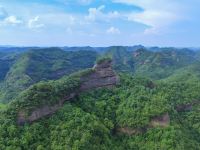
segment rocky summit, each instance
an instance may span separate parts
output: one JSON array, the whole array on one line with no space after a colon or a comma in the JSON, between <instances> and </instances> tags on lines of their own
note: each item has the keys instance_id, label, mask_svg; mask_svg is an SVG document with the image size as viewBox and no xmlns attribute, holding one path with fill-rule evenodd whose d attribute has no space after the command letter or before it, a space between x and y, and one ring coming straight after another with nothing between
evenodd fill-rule
<instances>
[{"instance_id":1,"label":"rocky summit","mask_svg":"<svg viewBox=\"0 0 200 150\"><path fill-rule=\"evenodd\" d=\"M41 106L38 108L36 108L27 114L24 110L26 110L26 107L25 107L21 110L18 112L17 123L20 125L22 125L26 123L31 123L46 116L48 116L54 113L62 107L65 101L68 101L75 97L79 95L79 93L91 90L98 88L106 87L109 88L114 86L119 82L119 78L118 77L112 68L112 62L110 59L106 59L98 63L94 66L92 70L86 73L82 76L80 76L80 85L76 88L70 93L68 93L54 105L45 105ZM45 98L48 99L48 96Z\"/></svg>"}]
</instances>

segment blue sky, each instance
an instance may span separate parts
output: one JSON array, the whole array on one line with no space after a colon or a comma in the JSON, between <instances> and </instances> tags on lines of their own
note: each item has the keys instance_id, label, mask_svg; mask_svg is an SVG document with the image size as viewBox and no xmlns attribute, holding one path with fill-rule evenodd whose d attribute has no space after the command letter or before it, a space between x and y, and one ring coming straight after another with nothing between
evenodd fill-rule
<instances>
[{"instance_id":1,"label":"blue sky","mask_svg":"<svg viewBox=\"0 0 200 150\"><path fill-rule=\"evenodd\" d=\"M34 46L99 46L122 45L134 45L141 44L147 46L166 46L189 47L200 47L200 1L198 0L0 0L0 45Z\"/></svg>"}]
</instances>

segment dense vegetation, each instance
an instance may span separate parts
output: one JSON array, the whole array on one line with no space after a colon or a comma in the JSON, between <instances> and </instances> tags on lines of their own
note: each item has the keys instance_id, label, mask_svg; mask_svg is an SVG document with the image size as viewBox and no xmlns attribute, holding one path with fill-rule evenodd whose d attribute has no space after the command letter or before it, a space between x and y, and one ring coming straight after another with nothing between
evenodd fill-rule
<instances>
[{"instance_id":1,"label":"dense vegetation","mask_svg":"<svg viewBox=\"0 0 200 150\"><path fill-rule=\"evenodd\" d=\"M4 53L0 52L0 81L1 83L4 79L11 66L14 62L17 57L17 54L15 53L10 54L12 53Z\"/></svg>"},{"instance_id":2,"label":"dense vegetation","mask_svg":"<svg viewBox=\"0 0 200 150\"><path fill-rule=\"evenodd\" d=\"M62 50L58 48L50 48L46 49L38 49L30 50L24 53L20 53L14 64L8 68L8 65L2 64L0 77L4 77L4 81L2 83L2 88L0 88L0 101L7 102L9 101L31 85L40 81L58 79L65 75L68 75L72 73L83 69L90 68L94 65L97 55L97 53L93 51L85 51L67 52ZM2 63L6 63L4 60ZM0 63L1 65L1 60Z\"/></svg>"},{"instance_id":3,"label":"dense vegetation","mask_svg":"<svg viewBox=\"0 0 200 150\"><path fill-rule=\"evenodd\" d=\"M161 51L149 51L148 49L142 48L132 51L129 48L129 52L125 47L112 47L104 54L113 58L114 67L116 71L130 73L141 76L146 76L153 79L160 79L165 78L173 74L176 70L180 68L185 67L199 61L198 57L198 53L195 53L194 51L186 49L167 49L167 48Z\"/></svg>"},{"instance_id":4,"label":"dense vegetation","mask_svg":"<svg viewBox=\"0 0 200 150\"><path fill-rule=\"evenodd\" d=\"M22 126L17 125L16 120L16 110L25 109L28 111L44 105L53 105L65 95L75 90L79 85L81 76L91 70L68 76L67 75L82 68L75 65L83 65L83 68L88 68L92 66L96 59L98 57L96 52L82 51L67 53L57 49L51 52L40 50L26 52L15 57L16 63L13 62L9 64L11 69L19 62L18 67L29 64L21 57L30 54L38 59L31 59L32 65L27 68L29 77L36 82L42 81L31 86L14 98L8 105L0 104L0 149L4 150L45 150L49 149L56 150L64 150L66 149L79 150L93 149L106 150L114 149L119 150L129 149L136 150L200 150L200 114L199 110L200 106L200 72L199 53L186 49L179 50L175 49L169 49L150 51L142 47L136 50L132 51L130 47L110 47L98 56L107 56L105 60L113 58L113 66L120 76L120 84L110 89L103 88L81 93L70 102L66 102L64 106L53 115L43 118L36 122ZM65 53L70 59L71 65L64 67L65 73L57 78L51 76L58 69L54 69L53 65L60 66L56 63L65 57ZM162 118L166 113L169 117L169 121L163 121L164 125L156 124L152 124L155 118ZM84 58L75 61L74 58L82 57ZM16 76L15 70L11 76ZM43 60L49 63L42 64ZM97 63L101 61L105 59L99 59ZM42 57L47 56L47 60ZM24 81L21 75L19 77ZM69 70L74 68L74 71Z\"/></svg>"},{"instance_id":5,"label":"dense vegetation","mask_svg":"<svg viewBox=\"0 0 200 150\"><path fill-rule=\"evenodd\" d=\"M199 149L200 135L200 130L198 104L190 111L177 112L176 108L178 105L191 102L192 100L200 98L200 93L196 89L200 88L200 83L178 83L174 82L169 84L164 82L153 82L145 78L138 77L134 77L127 75L121 75L121 84L112 89L102 89L91 91L87 93L83 93L71 102L67 102L64 107L51 117L42 119L38 122L31 124L27 124L21 127L16 124L15 120L9 118L10 113L6 111L1 115L0 138L1 140L0 145L1 149L75 149L174 149L178 150ZM152 118L163 114L168 112L170 116L170 124L165 127L148 128ZM128 127L133 130L145 129L145 132L129 135L122 133L117 129ZM32 101L30 106L37 106L37 100L41 99L36 97L36 99ZM53 102L50 100L56 100L56 95L54 95L55 99L51 99L52 95L48 95L49 103ZM41 83L34 87L41 86ZM16 105L19 109L20 105ZM30 91L24 93L28 94Z\"/></svg>"},{"instance_id":6,"label":"dense vegetation","mask_svg":"<svg viewBox=\"0 0 200 150\"><path fill-rule=\"evenodd\" d=\"M78 91L79 88L81 83L81 77L83 77L93 72L93 69L89 69L82 71L72 74L68 76L65 76L58 80L46 81L42 81L29 87L29 88L20 93L8 106L9 106L7 112L13 116L16 116L19 111L23 110L23 112L27 114L27 115L36 109L45 106L52 106L59 103L59 101L63 99L67 96L74 92Z\"/></svg>"}]
</instances>

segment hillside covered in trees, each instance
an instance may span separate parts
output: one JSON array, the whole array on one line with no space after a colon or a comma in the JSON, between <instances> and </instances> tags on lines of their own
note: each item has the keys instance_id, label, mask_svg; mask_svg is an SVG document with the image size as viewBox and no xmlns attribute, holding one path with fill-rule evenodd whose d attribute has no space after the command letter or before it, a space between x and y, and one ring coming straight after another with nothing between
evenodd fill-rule
<instances>
[{"instance_id":1,"label":"hillside covered in trees","mask_svg":"<svg viewBox=\"0 0 200 150\"><path fill-rule=\"evenodd\" d=\"M58 48L49 48L45 49L34 49L28 50L24 52L18 51L17 55L16 53L2 53L2 59L1 57L0 62L2 65L0 68L1 73L0 76L1 87L0 92L0 101L7 102L14 97L19 93L31 85L40 81L44 81L49 80L58 79L65 75L68 75L72 73L83 69L90 68L93 66L97 57L97 53L93 51L80 51L72 52L64 51Z\"/></svg>"},{"instance_id":2,"label":"hillside covered in trees","mask_svg":"<svg viewBox=\"0 0 200 150\"><path fill-rule=\"evenodd\" d=\"M1 88L0 99L2 103L0 106L0 149L4 150L19 150L63 150L67 149L80 150L94 150L92 149L107 150L113 149L120 150L128 149L139 150L153 150L157 149L162 150L200 150L200 114L199 110L200 106L200 62L199 51L195 51L188 49L164 48L146 48L141 46L131 47L114 46L105 48L91 48L85 47L78 50L78 48L53 48L43 49L37 48L29 50L19 50L14 52L0 52L0 76ZM116 85L109 87L94 88L89 90L78 91L78 94L67 101L54 113L32 122L27 122L22 125L17 122L18 114L18 110L24 110L26 118L31 115L32 110L37 110L45 106L55 106L56 103L68 94L72 93L81 87L82 79L88 84L90 78L93 85L96 78L92 75L88 78L84 78L85 75L93 73L95 68L92 68L95 63L98 64L108 60L112 60L112 68L119 80ZM107 76L111 76L109 68ZM102 69L98 72L102 76ZM103 70L108 65L102 66ZM111 81L106 79L106 82Z\"/></svg>"}]
</instances>

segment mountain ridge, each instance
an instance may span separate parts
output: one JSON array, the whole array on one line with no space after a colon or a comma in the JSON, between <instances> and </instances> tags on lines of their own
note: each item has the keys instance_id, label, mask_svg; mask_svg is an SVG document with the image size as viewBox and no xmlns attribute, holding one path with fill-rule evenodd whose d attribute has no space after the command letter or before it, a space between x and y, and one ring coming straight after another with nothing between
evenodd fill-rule
<instances>
[{"instance_id":1,"label":"mountain ridge","mask_svg":"<svg viewBox=\"0 0 200 150\"><path fill-rule=\"evenodd\" d=\"M117 76L114 72L111 67L111 60L107 59L101 62L97 63L92 70L88 70L88 71L81 74L80 75L73 75L68 78L68 80L73 80L74 76L78 79L74 79L78 82L75 86L70 87L70 92L68 92L68 85L63 84L63 86L66 86L66 95L64 94L55 104L51 105L46 104L44 105L39 106L34 109L28 110L30 108L26 107L22 107L18 112L17 124L22 125L27 122L31 123L41 118L49 115L60 109L65 101L68 101L76 96L81 92L91 90L98 88L107 87L111 87L115 85L120 81L117 80L119 80ZM23 98L23 94L19 99L24 99L22 103L25 103L30 100L25 97ZM34 90L31 96L27 98L34 97L34 95L38 94L37 96L39 99L40 95L39 97L40 93L34 93ZM51 91L51 95L53 91L56 94L56 91L52 90ZM17 101L17 105L24 105L19 103ZM53 95L56 97L58 95ZM27 117L27 114L31 114L29 115ZM24 93L25 96L27 94L25 93ZM30 89L27 90L31 90L31 87ZM64 92L65 94L65 91L61 91ZM48 99L48 97L45 98Z\"/></svg>"},{"instance_id":2,"label":"mountain ridge","mask_svg":"<svg viewBox=\"0 0 200 150\"><path fill-rule=\"evenodd\" d=\"M122 46L116 47L116 46L99 53L93 55L87 51L80 53L69 52L72 59L71 63L73 68L85 64L102 63L102 60L112 59L112 67L119 77L113 76L110 63L101 66L99 71L96 75L94 69L91 69L81 72L64 75L58 79L46 78L44 81L45 74L39 74L32 79L42 79L37 83L35 83L12 98L8 104L0 104L0 149L37 149L41 150L50 149L114 149L118 150L131 149L145 150L158 149L187 150L199 149L200 138L200 121L199 106L200 92L199 53L184 49L183 50L173 49L150 51L146 48L140 48L133 51ZM50 62L50 64L61 60L65 52L58 50L58 54L61 53L58 57L56 56L57 50L50 52L39 49L31 52L35 59L28 60L35 66L40 68L38 64L43 63ZM42 69L49 73L52 67L47 65L43 65ZM120 83L107 89L103 86L109 86L120 79ZM20 63L16 60L13 64L25 65L28 63ZM72 60L80 57L78 56L84 56L82 60ZM4 54L0 54L0 56L5 58ZM68 70L64 64L63 68ZM105 72L100 69L108 70ZM40 61L31 61L36 59ZM31 66L25 69L29 70ZM11 77L17 75L14 73ZM97 86L102 88L95 88ZM98 66L96 68L98 72Z\"/></svg>"}]
</instances>

